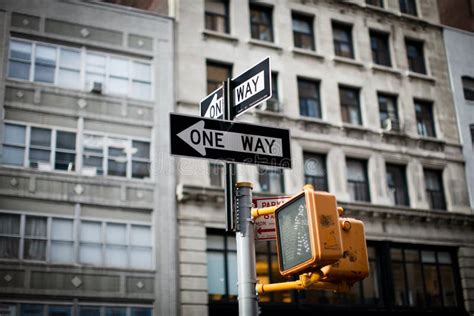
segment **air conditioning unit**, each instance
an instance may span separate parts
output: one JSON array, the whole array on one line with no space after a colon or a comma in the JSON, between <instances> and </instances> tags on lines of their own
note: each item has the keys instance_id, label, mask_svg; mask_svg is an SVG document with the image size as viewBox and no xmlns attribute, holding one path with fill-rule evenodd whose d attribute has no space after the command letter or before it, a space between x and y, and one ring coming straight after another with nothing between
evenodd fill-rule
<instances>
[{"instance_id":1,"label":"air conditioning unit","mask_svg":"<svg viewBox=\"0 0 474 316\"><path fill-rule=\"evenodd\" d=\"M101 94L103 90L103 84L100 82L95 82L95 81L90 83L89 91L93 93L96 93Z\"/></svg>"}]
</instances>

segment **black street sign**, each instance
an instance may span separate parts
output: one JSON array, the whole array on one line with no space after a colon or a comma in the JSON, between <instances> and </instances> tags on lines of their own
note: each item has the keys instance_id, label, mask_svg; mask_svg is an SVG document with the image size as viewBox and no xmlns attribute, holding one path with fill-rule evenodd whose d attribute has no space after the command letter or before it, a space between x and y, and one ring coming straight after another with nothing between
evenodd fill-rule
<instances>
[{"instance_id":1,"label":"black street sign","mask_svg":"<svg viewBox=\"0 0 474 316\"><path fill-rule=\"evenodd\" d=\"M200 101L200 113L201 117L211 118L218 119L223 119L225 108L224 110L223 93L223 87L221 86L206 97Z\"/></svg>"},{"instance_id":2,"label":"black street sign","mask_svg":"<svg viewBox=\"0 0 474 316\"><path fill-rule=\"evenodd\" d=\"M272 92L271 85L270 61L268 56L262 61L235 78L231 80L230 86L231 102L230 120L233 120L235 117L240 115L247 110L271 97Z\"/></svg>"},{"instance_id":3,"label":"black street sign","mask_svg":"<svg viewBox=\"0 0 474 316\"><path fill-rule=\"evenodd\" d=\"M171 154L175 155L225 161L264 165L269 165L287 168L291 168L290 139L289 130L255 125L246 123L237 123L229 121L210 119L193 116L181 115L170 113L171 143Z\"/></svg>"}]
</instances>

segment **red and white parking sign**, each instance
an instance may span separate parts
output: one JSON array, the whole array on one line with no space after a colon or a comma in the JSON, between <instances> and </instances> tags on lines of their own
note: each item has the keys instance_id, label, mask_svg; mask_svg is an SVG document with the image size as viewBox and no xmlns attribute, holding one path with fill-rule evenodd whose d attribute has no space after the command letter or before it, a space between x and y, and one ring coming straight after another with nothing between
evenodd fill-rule
<instances>
[{"instance_id":1,"label":"red and white parking sign","mask_svg":"<svg viewBox=\"0 0 474 316\"><path fill-rule=\"evenodd\" d=\"M255 239L263 241L274 240L276 239L275 219L274 214L259 216L255 221ZM255 198L252 200L254 207L259 208L277 206L282 204L289 200L292 196L275 196L273 197Z\"/></svg>"}]
</instances>

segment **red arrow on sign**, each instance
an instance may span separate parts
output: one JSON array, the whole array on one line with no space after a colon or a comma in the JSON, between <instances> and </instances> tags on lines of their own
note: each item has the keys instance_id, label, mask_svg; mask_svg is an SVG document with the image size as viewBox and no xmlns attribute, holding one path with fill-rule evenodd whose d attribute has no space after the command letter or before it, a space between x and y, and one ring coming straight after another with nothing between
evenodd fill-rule
<instances>
[{"instance_id":1,"label":"red arrow on sign","mask_svg":"<svg viewBox=\"0 0 474 316\"><path fill-rule=\"evenodd\" d=\"M274 229L266 229L258 228L257 230L258 234L259 234L267 232L273 232L276 230Z\"/></svg>"}]
</instances>

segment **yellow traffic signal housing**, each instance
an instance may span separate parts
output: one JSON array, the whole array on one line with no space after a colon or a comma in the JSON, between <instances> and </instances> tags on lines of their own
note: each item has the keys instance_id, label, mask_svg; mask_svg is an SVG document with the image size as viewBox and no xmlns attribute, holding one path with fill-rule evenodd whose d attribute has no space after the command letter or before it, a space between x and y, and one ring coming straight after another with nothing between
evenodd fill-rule
<instances>
[{"instance_id":1,"label":"yellow traffic signal housing","mask_svg":"<svg viewBox=\"0 0 474 316\"><path fill-rule=\"evenodd\" d=\"M350 218L340 218L339 220L341 229L343 252L343 257L331 265L325 278L321 281L335 283L346 282L349 286L365 278L369 275L369 268L368 257L365 234L364 225L362 221Z\"/></svg>"},{"instance_id":2,"label":"yellow traffic signal housing","mask_svg":"<svg viewBox=\"0 0 474 316\"><path fill-rule=\"evenodd\" d=\"M334 195L324 192L315 192L311 186L305 186L304 191L276 209L275 212L277 243L277 247L280 273L284 276L303 272L313 270L320 267L334 263L342 257L343 253L341 231L337 206L336 199Z\"/></svg>"}]
</instances>

